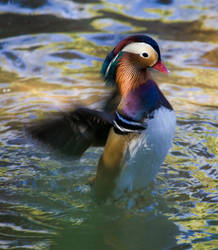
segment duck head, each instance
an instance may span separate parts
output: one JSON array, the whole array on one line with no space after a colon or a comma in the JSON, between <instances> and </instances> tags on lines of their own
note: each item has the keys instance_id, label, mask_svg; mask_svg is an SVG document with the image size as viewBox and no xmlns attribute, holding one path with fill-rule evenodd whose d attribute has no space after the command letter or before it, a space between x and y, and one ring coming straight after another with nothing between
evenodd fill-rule
<instances>
[{"instance_id":1,"label":"duck head","mask_svg":"<svg viewBox=\"0 0 218 250\"><path fill-rule=\"evenodd\" d=\"M143 83L151 76L148 72L148 68L153 68L161 72L165 73L169 72L166 67L161 60L161 56L159 47L156 41L149 36L141 35L136 35L134 36L130 36L118 43L118 45L109 53L104 62L101 71L101 73L105 80L107 85L113 85L117 84L119 88L122 96L123 95L128 92L129 88L134 88Z\"/></svg>"}]
</instances>

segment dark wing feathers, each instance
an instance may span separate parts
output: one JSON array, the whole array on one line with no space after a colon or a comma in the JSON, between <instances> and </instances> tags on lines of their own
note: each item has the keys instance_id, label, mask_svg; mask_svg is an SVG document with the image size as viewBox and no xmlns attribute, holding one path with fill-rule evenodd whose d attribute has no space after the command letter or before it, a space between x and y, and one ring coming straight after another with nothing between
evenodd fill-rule
<instances>
[{"instance_id":1,"label":"dark wing feathers","mask_svg":"<svg viewBox=\"0 0 218 250\"><path fill-rule=\"evenodd\" d=\"M79 156L90 146L103 146L105 143L110 129L112 125L113 115L103 112L89 109L84 107L80 107L72 111L65 112L54 115L48 119L42 120L34 123L26 128L27 133L30 134L33 139L36 139L41 142L48 145L53 148L66 155Z\"/></svg>"}]
</instances>

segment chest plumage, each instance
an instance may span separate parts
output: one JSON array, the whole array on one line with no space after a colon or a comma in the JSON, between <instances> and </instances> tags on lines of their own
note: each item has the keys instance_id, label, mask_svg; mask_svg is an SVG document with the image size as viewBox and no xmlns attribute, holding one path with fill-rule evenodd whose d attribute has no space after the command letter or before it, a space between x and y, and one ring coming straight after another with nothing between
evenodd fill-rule
<instances>
[{"instance_id":1,"label":"chest plumage","mask_svg":"<svg viewBox=\"0 0 218 250\"><path fill-rule=\"evenodd\" d=\"M139 189L148 185L156 176L161 165L164 160L171 145L174 134L176 121L175 114L171 106L158 87L156 83L149 78L146 82L133 89L131 89L127 95L123 96L117 110L113 128L111 130L106 143L103 154L99 162L96 181L96 195L103 198L111 195L117 198L125 192Z\"/></svg>"},{"instance_id":2,"label":"chest plumage","mask_svg":"<svg viewBox=\"0 0 218 250\"><path fill-rule=\"evenodd\" d=\"M116 187L113 193L114 197L119 197L123 192L136 190L147 186L156 176L162 163L164 160L171 145L174 135L176 120L175 114L173 110L170 110L164 107L161 107L153 112L153 118L145 120L147 127L141 134L137 134L128 141L128 145L126 149L125 159L123 162L122 170L116 180Z\"/></svg>"}]
</instances>

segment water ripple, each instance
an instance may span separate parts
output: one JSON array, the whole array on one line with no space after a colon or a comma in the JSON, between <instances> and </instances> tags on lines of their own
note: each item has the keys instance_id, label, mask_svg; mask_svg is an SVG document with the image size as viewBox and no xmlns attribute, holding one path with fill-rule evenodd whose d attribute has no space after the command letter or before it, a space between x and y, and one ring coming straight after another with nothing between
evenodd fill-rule
<instances>
[{"instance_id":1,"label":"water ripple","mask_svg":"<svg viewBox=\"0 0 218 250\"><path fill-rule=\"evenodd\" d=\"M218 66L217 53L218 49L217 16L217 4L215 0L184 1L172 0L127 1L88 1L48 0L32 1L22 0L6 1L2 0L0 6L0 99L0 249L133 249L144 250L146 245L150 249L215 249L217 245L217 181L218 177L217 164L218 145L217 134L217 88ZM86 180L95 174L97 162L103 149L90 148L81 159L75 160L61 156L47 148L26 139L23 134L24 123L43 117L45 113L58 111L79 102L92 107L98 107L104 97L111 91L103 86L99 73L103 59L113 46L127 35L135 33L147 33L158 39L165 62L171 72L171 76L164 76L158 73L152 72L160 87L173 105L177 114L177 130L172 149L162 167L157 179L148 189L128 195L117 201L99 206L94 200Z\"/></svg>"}]
</instances>

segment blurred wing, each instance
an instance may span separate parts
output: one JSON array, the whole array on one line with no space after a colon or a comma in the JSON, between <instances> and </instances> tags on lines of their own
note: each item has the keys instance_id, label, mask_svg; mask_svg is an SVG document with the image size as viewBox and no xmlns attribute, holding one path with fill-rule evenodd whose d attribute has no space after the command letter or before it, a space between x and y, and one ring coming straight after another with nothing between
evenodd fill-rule
<instances>
[{"instance_id":1,"label":"blurred wing","mask_svg":"<svg viewBox=\"0 0 218 250\"><path fill-rule=\"evenodd\" d=\"M118 88L114 88L113 90L104 103L103 108L103 110L110 113L114 113L116 111L117 107L119 104L121 100L121 96L119 91Z\"/></svg>"},{"instance_id":2,"label":"blurred wing","mask_svg":"<svg viewBox=\"0 0 218 250\"><path fill-rule=\"evenodd\" d=\"M103 112L93 110L86 108L82 107L74 110L59 114L47 119L37 122L30 126L26 128L27 133L34 139L37 139L38 141L48 145L62 153L68 155L76 156L80 156L89 146L104 146L106 142L110 128L111 128L112 124L113 115Z\"/></svg>"}]
</instances>

